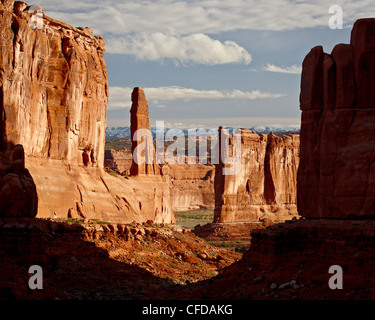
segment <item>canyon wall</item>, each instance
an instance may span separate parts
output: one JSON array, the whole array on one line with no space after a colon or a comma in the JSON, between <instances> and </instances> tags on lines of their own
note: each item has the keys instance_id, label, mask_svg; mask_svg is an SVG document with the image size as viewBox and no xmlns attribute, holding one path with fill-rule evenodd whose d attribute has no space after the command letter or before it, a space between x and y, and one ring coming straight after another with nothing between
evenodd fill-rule
<instances>
[{"instance_id":1,"label":"canyon wall","mask_svg":"<svg viewBox=\"0 0 375 320\"><path fill-rule=\"evenodd\" d=\"M219 165L216 165L215 180L215 207L214 222L240 222L257 221L262 218L268 218L276 220L290 218L296 215L296 188L297 172L299 161L299 135L285 135L281 137L272 134L259 134L247 129L241 129L241 151L240 160L241 164L240 171L236 174L223 174L223 168L232 166L224 163L221 155ZM230 145L233 146L233 136L229 134ZM225 129L220 128L220 132L226 134ZM222 146L220 141L220 156ZM220 133L219 140L223 141Z\"/></svg>"},{"instance_id":2,"label":"canyon wall","mask_svg":"<svg viewBox=\"0 0 375 320\"><path fill-rule=\"evenodd\" d=\"M200 209L214 209L215 202L214 187L214 180L215 168L213 165L193 164L168 164L163 166L165 173L170 176L170 191L171 203L174 211L184 211ZM132 154L130 150L105 150L105 166L114 171L125 176L130 175L130 168L132 164Z\"/></svg>"},{"instance_id":3,"label":"canyon wall","mask_svg":"<svg viewBox=\"0 0 375 320\"><path fill-rule=\"evenodd\" d=\"M122 222L154 220L167 223L174 222L174 215L170 205L169 184L167 177L155 176L142 179L138 177L125 178L111 176L103 170L104 160L106 117L106 108L108 100L108 80L106 66L104 60L104 42L101 36L93 36L93 32L88 28L77 28L49 17L41 11L42 23L40 28L33 29L28 25L34 14L28 13L30 8L25 2L2 0L0 4L0 30L1 34L0 53L0 144L0 195L7 195L9 202L1 203L0 216L11 216L17 215L45 217L70 217L89 218ZM21 183L26 179L35 186L37 195L33 201L27 200L33 192L32 188L26 189L26 184ZM18 170L17 162L21 147L24 153L24 168ZM19 208L23 200L24 206Z\"/></svg>"},{"instance_id":4,"label":"canyon wall","mask_svg":"<svg viewBox=\"0 0 375 320\"><path fill-rule=\"evenodd\" d=\"M300 105L302 112L301 135L301 161L298 173L298 211L302 216L312 218L358 218L373 217L375 213L375 92L375 19L359 19L353 26L350 44L339 44L335 46L330 55L324 52L321 46L314 47L303 61L303 66L301 82Z\"/></svg>"},{"instance_id":5,"label":"canyon wall","mask_svg":"<svg viewBox=\"0 0 375 320\"><path fill-rule=\"evenodd\" d=\"M215 200L214 187L214 181L215 167L211 165L198 164L178 164L168 165L169 169L169 173L171 180L171 199L172 205L175 211L184 211L200 209L214 209Z\"/></svg>"},{"instance_id":6,"label":"canyon wall","mask_svg":"<svg viewBox=\"0 0 375 320\"><path fill-rule=\"evenodd\" d=\"M125 175L129 175L130 173L130 168L132 164L132 154L131 150L118 150L118 151L111 149L107 149L109 150L105 150L105 156L104 163L105 167L106 167L118 173L119 174Z\"/></svg>"},{"instance_id":7,"label":"canyon wall","mask_svg":"<svg viewBox=\"0 0 375 320\"><path fill-rule=\"evenodd\" d=\"M0 15L2 40L0 51L2 72L0 85L1 107L1 147L6 149L16 142L23 145L27 157L45 158L64 161L70 164L82 164L103 167L106 118L106 107L108 100L108 82L104 56L104 42L102 37L94 37L90 28L76 28L43 15L43 28L32 30L28 23L32 16L28 11L28 5L23 2L2 1L3 10Z\"/></svg>"}]
</instances>

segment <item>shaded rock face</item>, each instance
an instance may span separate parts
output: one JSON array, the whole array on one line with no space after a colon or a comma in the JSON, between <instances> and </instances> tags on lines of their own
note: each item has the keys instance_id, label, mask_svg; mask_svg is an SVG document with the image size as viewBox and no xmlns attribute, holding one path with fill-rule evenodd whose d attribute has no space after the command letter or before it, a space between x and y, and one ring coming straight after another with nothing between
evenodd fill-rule
<instances>
[{"instance_id":1,"label":"shaded rock face","mask_svg":"<svg viewBox=\"0 0 375 320\"><path fill-rule=\"evenodd\" d=\"M298 212L303 216L313 218L335 218L372 217L375 213L375 163L375 87L375 19L359 19L353 26L350 44L337 44L330 55L324 53L321 46L313 48L304 60L301 81L300 106L302 111L301 136L301 160L298 173Z\"/></svg>"},{"instance_id":2,"label":"shaded rock face","mask_svg":"<svg viewBox=\"0 0 375 320\"><path fill-rule=\"evenodd\" d=\"M51 18L43 13L43 25L41 29L31 29L28 23L31 18L25 2L0 1L0 31L2 36L0 40L0 63L2 72L0 78L0 189L1 197L0 216L36 216L35 207L37 203L37 217L68 217L84 219L97 219L125 223L133 221L140 222L150 220L160 223L174 223L174 215L170 203L169 182L165 177L155 176L146 179L114 177L103 171L105 143L106 109L108 98L108 80L104 58L104 40L100 37L95 37L89 28L77 28ZM22 144L24 151L25 166L29 173L19 165L12 162L12 154L17 153L17 148L13 149L16 144ZM32 180L36 185L37 201L32 187Z\"/></svg>"},{"instance_id":3,"label":"shaded rock face","mask_svg":"<svg viewBox=\"0 0 375 320\"><path fill-rule=\"evenodd\" d=\"M35 183L29 172L25 167L25 159L23 145L16 145L13 150L11 159L9 162L1 163L0 174L0 217L36 217L38 205L38 200Z\"/></svg>"},{"instance_id":4,"label":"shaded rock face","mask_svg":"<svg viewBox=\"0 0 375 320\"><path fill-rule=\"evenodd\" d=\"M256 221L264 217L278 220L296 215L296 180L299 161L299 135L276 136L272 133L267 135L259 134L247 129L241 129L241 171L235 175L224 175L222 170L225 165L221 162L216 166L215 179L215 211L214 222L237 222Z\"/></svg>"}]
</instances>

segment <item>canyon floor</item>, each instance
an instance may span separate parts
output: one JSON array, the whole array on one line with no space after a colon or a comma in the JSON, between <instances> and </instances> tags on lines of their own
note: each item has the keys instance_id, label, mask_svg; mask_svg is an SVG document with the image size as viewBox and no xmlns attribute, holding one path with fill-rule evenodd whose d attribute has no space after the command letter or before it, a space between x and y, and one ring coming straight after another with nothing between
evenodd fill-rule
<instances>
[{"instance_id":1,"label":"canyon floor","mask_svg":"<svg viewBox=\"0 0 375 320\"><path fill-rule=\"evenodd\" d=\"M174 291L193 283L214 277L223 269L241 258L241 253L213 246L196 236L188 230L176 225L157 225L152 223L120 225L114 225L101 221L81 221L70 219L9 219L1 219L0 228L0 250L2 257L0 264L0 272L2 276L0 282L0 298L5 299L43 299L78 300L85 299L115 300L134 299L158 299L161 291L165 298L173 299L173 296L165 297L166 292ZM28 285L28 268L32 265L40 265L43 269L43 290L29 290Z\"/></svg>"},{"instance_id":2,"label":"canyon floor","mask_svg":"<svg viewBox=\"0 0 375 320\"><path fill-rule=\"evenodd\" d=\"M230 250L212 245L181 226L148 223L138 224L117 225L95 220L81 221L70 219L4 218L0 222L0 300L187 300L323 300L374 299L375 286L373 246L375 242L375 222L371 220L355 221L298 219L268 226L260 226L251 233L251 247L242 254L234 249ZM344 290L331 290L327 283L332 275L327 271L331 265L341 265L344 271ZM30 277L29 267L37 264L43 268L43 290L31 290L28 285ZM228 230L216 224L212 224L196 228L203 234L208 231L210 239L224 235Z\"/></svg>"}]
</instances>

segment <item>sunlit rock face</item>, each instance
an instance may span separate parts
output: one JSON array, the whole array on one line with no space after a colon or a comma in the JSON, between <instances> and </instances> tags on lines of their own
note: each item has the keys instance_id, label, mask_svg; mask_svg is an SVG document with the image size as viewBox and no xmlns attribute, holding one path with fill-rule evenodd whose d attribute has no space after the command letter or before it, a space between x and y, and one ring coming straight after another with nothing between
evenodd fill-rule
<instances>
[{"instance_id":1,"label":"sunlit rock face","mask_svg":"<svg viewBox=\"0 0 375 320\"><path fill-rule=\"evenodd\" d=\"M174 214L170 204L169 181L167 177L157 176L140 179L133 177L129 179L111 176L103 170L105 145L106 111L108 100L108 79L104 56L104 42L101 36L93 36L93 31L88 28L76 28L63 22L55 20L45 15L39 6L38 13L24 2L2 0L0 4L0 151L0 193L6 196L9 201L1 201L0 216L7 216L68 217L84 219L91 218L121 222L142 221L150 220L167 223L174 222ZM13 161L15 145L21 146L24 153L24 168ZM41 23L33 27L31 23L37 13ZM36 188L37 202L33 197L33 187ZM9 202L13 200L19 200L19 204Z\"/></svg>"},{"instance_id":2,"label":"sunlit rock face","mask_svg":"<svg viewBox=\"0 0 375 320\"><path fill-rule=\"evenodd\" d=\"M247 129L241 129L240 160L240 171L235 174L223 174L223 168L232 166L223 163L222 159L216 167L215 180L215 222L235 222L258 221L263 218L278 220L289 219L296 215L296 180L299 161L299 135L285 135L281 137L272 134L259 134ZM231 134L228 139L234 140ZM220 148L224 147L220 141Z\"/></svg>"}]
</instances>

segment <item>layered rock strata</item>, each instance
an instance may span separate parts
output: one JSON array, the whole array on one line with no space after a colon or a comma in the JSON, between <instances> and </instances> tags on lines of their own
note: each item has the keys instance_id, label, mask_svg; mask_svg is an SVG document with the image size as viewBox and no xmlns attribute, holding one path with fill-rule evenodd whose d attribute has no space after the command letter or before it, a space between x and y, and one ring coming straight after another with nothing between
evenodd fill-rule
<instances>
[{"instance_id":1,"label":"layered rock strata","mask_svg":"<svg viewBox=\"0 0 375 320\"><path fill-rule=\"evenodd\" d=\"M24 150L25 164L35 184L38 198L38 217L65 217L92 218L125 223L133 221L141 222L148 220L169 223L174 221L174 215L170 204L169 183L165 177L155 176L142 179L135 177L128 179L111 176L103 170L104 160L106 117L106 108L108 100L108 80L106 66L104 60L104 42L101 36L93 36L93 32L88 28L77 28L49 17L42 12L38 13L43 21L38 28L31 28L29 24L34 14L26 3L2 0L0 6L1 33L0 64L2 72L0 76L0 114L1 192L8 194L9 187L15 185L4 175L14 174L7 169L11 161L14 145L21 144ZM34 216L35 212L30 203L30 211L26 213L21 209L16 212L8 205L2 204L0 211L2 216L13 215ZM15 186L11 199L23 201ZM13 177L13 182L18 179L22 182L22 175L17 173L20 178Z\"/></svg>"},{"instance_id":2,"label":"layered rock strata","mask_svg":"<svg viewBox=\"0 0 375 320\"><path fill-rule=\"evenodd\" d=\"M193 164L169 164L163 166L164 173L170 175L170 191L171 203L174 211L185 211L199 209L214 209L215 202L214 187L214 180L215 168L213 165ZM105 150L105 166L121 175L126 176L130 175L130 169L133 159L132 154L130 150Z\"/></svg>"},{"instance_id":3,"label":"layered rock strata","mask_svg":"<svg viewBox=\"0 0 375 320\"><path fill-rule=\"evenodd\" d=\"M373 217L375 213L375 124L375 19L360 19L353 26L350 44L337 44L330 55L323 52L323 48L319 46L313 48L303 61L300 100L300 107L302 111L301 136L301 161L298 173L298 210L301 215L311 218L358 218Z\"/></svg>"},{"instance_id":4,"label":"layered rock strata","mask_svg":"<svg viewBox=\"0 0 375 320\"><path fill-rule=\"evenodd\" d=\"M172 205L175 211L184 211L200 209L214 209L215 200L214 185L214 180L215 168L213 165L195 164L174 164L172 165L168 165L169 169L169 173L171 180L171 199Z\"/></svg>"},{"instance_id":5,"label":"layered rock strata","mask_svg":"<svg viewBox=\"0 0 375 320\"><path fill-rule=\"evenodd\" d=\"M215 211L214 222L242 222L257 221L262 218L278 219L291 218L297 214L296 207L296 183L299 160L299 135L285 135L281 137L272 134L259 134L247 129L241 129L241 142L240 169L237 174L223 174L223 168L231 167L231 164L225 164L221 155L220 162L216 167L215 178ZM229 145L233 146L233 136L229 134ZM222 137L220 133L220 155L222 146Z\"/></svg>"},{"instance_id":6,"label":"layered rock strata","mask_svg":"<svg viewBox=\"0 0 375 320\"><path fill-rule=\"evenodd\" d=\"M131 150L119 150L117 151L112 149L110 150L105 150L105 163L104 161L105 166L114 171L122 175L130 175L130 169L132 164L133 158Z\"/></svg>"}]
</instances>

